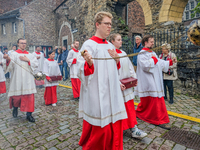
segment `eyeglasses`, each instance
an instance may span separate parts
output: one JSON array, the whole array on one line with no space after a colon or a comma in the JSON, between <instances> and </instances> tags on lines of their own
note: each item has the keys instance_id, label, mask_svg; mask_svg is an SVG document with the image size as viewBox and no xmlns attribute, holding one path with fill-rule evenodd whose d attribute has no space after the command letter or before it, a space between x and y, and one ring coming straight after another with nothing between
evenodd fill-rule
<instances>
[{"instance_id":1,"label":"eyeglasses","mask_svg":"<svg viewBox=\"0 0 200 150\"><path fill-rule=\"evenodd\" d=\"M100 25L102 23L106 25L106 26L110 26L108 25L112 26L112 23L108 22L100 22Z\"/></svg>"},{"instance_id":2,"label":"eyeglasses","mask_svg":"<svg viewBox=\"0 0 200 150\"><path fill-rule=\"evenodd\" d=\"M26 46L26 43L18 43L21 44L25 44Z\"/></svg>"}]
</instances>

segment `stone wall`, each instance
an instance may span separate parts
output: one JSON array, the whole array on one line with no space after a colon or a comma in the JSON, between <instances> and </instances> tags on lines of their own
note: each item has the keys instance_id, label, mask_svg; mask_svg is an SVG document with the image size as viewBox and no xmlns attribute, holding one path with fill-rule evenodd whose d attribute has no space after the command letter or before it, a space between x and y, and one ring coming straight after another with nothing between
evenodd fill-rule
<instances>
[{"instance_id":1,"label":"stone wall","mask_svg":"<svg viewBox=\"0 0 200 150\"><path fill-rule=\"evenodd\" d=\"M25 2L27 2L28 5L31 1L34 1L32 0L1 0L0 3L0 14L2 14L9 11L16 9L20 7L25 6Z\"/></svg>"},{"instance_id":2,"label":"stone wall","mask_svg":"<svg viewBox=\"0 0 200 150\"><path fill-rule=\"evenodd\" d=\"M20 11L21 14L20 17L21 18L25 20L25 34L27 41L27 46L38 45L53 46L57 44L56 39L56 35L55 16L53 12L53 11L56 7L56 1L52 0L35 0L25 7L23 7Z\"/></svg>"},{"instance_id":3,"label":"stone wall","mask_svg":"<svg viewBox=\"0 0 200 150\"><path fill-rule=\"evenodd\" d=\"M0 37L0 46L4 46L8 48L9 49L11 49L13 45L17 45L17 39L21 38L22 36L23 38L23 22L22 22L19 20L15 18L10 18L12 19L7 19L1 20L1 24L5 24L6 32L6 33L4 36L2 33L2 26L0 29L1 36ZM13 30L13 23L14 21L17 25L17 33L14 33Z\"/></svg>"}]
</instances>

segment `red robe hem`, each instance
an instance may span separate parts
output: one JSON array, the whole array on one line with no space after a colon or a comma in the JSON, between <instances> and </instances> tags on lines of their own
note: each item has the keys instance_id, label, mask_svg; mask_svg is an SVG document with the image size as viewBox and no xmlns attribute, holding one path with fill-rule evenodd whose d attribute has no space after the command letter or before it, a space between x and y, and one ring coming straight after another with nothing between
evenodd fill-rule
<instances>
[{"instance_id":1,"label":"red robe hem","mask_svg":"<svg viewBox=\"0 0 200 150\"><path fill-rule=\"evenodd\" d=\"M45 105L49 105L52 104L57 103L57 91L56 90L57 86L52 86L50 87L45 87L44 97L45 103Z\"/></svg>"},{"instance_id":2,"label":"red robe hem","mask_svg":"<svg viewBox=\"0 0 200 150\"><path fill-rule=\"evenodd\" d=\"M73 93L74 98L78 98L80 95L81 81L77 78L71 78L72 87Z\"/></svg>"},{"instance_id":3,"label":"red robe hem","mask_svg":"<svg viewBox=\"0 0 200 150\"><path fill-rule=\"evenodd\" d=\"M1 82L0 83L0 94L6 93L6 86L5 81Z\"/></svg>"},{"instance_id":4,"label":"red robe hem","mask_svg":"<svg viewBox=\"0 0 200 150\"><path fill-rule=\"evenodd\" d=\"M25 112L34 112L34 94L28 94L26 95L12 96L9 98L10 108L11 109L13 107L20 107L20 111Z\"/></svg>"},{"instance_id":5,"label":"red robe hem","mask_svg":"<svg viewBox=\"0 0 200 150\"><path fill-rule=\"evenodd\" d=\"M82 146L82 150L123 150L123 131L122 120L120 120L114 123L115 124L111 123L106 126L102 128L99 126L95 126L90 124L84 120L83 121L83 125L82 134L79 143L80 146Z\"/></svg>"},{"instance_id":6,"label":"red robe hem","mask_svg":"<svg viewBox=\"0 0 200 150\"><path fill-rule=\"evenodd\" d=\"M166 107L164 98L163 97L159 98L157 97L153 97L147 96L149 97L141 97L140 100L141 101L138 105L137 109L136 110L136 116L142 120L152 124L158 125L163 124L169 123L170 122L169 119Z\"/></svg>"},{"instance_id":7,"label":"red robe hem","mask_svg":"<svg viewBox=\"0 0 200 150\"><path fill-rule=\"evenodd\" d=\"M134 103L134 102L133 98L132 100L130 100L127 102L125 102L125 106L128 118L123 120L123 130L125 130L129 129L134 128L135 125L137 125L136 114Z\"/></svg>"}]
</instances>

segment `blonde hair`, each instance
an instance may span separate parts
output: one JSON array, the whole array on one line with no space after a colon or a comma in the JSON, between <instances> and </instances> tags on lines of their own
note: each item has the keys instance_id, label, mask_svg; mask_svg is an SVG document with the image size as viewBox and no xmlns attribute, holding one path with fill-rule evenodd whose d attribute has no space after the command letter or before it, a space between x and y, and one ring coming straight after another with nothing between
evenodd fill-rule
<instances>
[{"instance_id":1,"label":"blonde hair","mask_svg":"<svg viewBox=\"0 0 200 150\"><path fill-rule=\"evenodd\" d=\"M171 45L167 43L163 43L165 44L162 44L162 48L164 48L168 50L169 52L171 48Z\"/></svg>"},{"instance_id":2,"label":"blonde hair","mask_svg":"<svg viewBox=\"0 0 200 150\"><path fill-rule=\"evenodd\" d=\"M110 35L109 41L112 43L113 40L114 42L117 36L122 36L118 33L114 33Z\"/></svg>"},{"instance_id":3,"label":"blonde hair","mask_svg":"<svg viewBox=\"0 0 200 150\"><path fill-rule=\"evenodd\" d=\"M95 28L96 30L96 25L97 21L99 23L104 19L102 18L107 17L111 19L113 18L112 14L108 12L102 11L98 12L95 16L94 22L95 24Z\"/></svg>"}]
</instances>

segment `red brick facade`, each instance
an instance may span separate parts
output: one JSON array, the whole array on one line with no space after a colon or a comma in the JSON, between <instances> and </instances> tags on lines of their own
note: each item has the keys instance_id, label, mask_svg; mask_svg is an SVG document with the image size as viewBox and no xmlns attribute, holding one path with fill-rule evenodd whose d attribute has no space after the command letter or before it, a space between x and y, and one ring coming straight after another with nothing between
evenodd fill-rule
<instances>
[{"instance_id":1,"label":"red brick facade","mask_svg":"<svg viewBox=\"0 0 200 150\"><path fill-rule=\"evenodd\" d=\"M126 9L124 9L124 15L124 19L128 21L127 24L128 22L129 32L129 37L132 37L134 33L135 34L140 33L140 34L144 34L145 25L145 21L144 14L142 8L138 2L137 1L133 1L133 2L128 3L128 17L125 17L127 14ZM128 20L126 19L125 18L128 18Z\"/></svg>"}]
</instances>

